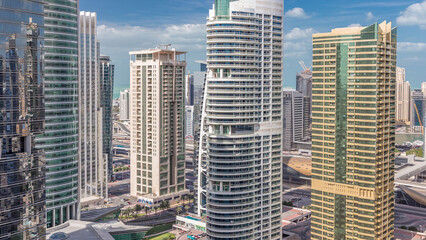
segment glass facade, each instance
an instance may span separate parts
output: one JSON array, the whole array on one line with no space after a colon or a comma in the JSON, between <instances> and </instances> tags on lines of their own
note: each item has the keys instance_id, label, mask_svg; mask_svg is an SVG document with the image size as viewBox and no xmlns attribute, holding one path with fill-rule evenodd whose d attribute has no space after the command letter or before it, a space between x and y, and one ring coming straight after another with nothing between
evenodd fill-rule
<instances>
[{"instance_id":1,"label":"glass facade","mask_svg":"<svg viewBox=\"0 0 426 240\"><path fill-rule=\"evenodd\" d=\"M339 239L355 240L362 239L393 239L394 203L394 182L395 107L396 69L396 29L386 22L363 28L334 29L331 33L313 34L313 76L312 173L312 213L311 238L324 240Z\"/></svg>"},{"instance_id":2,"label":"glass facade","mask_svg":"<svg viewBox=\"0 0 426 240\"><path fill-rule=\"evenodd\" d=\"M37 136L37 147L44 150L46 154L46 172L47 220L47 226L52 227L63 223L70 219L75 219L78 211L77 203L78 175L78 163L77 159L78 145L78 94L77 90L78 78L78 29L77 24L78 0L44 0L45 6L44 12L45 16L45 85L46 119L46 130L44 134Z\"/></svg>"},{"instance_id":3,"label":"glass facade","mask_svg":"<svg viewBox=\"0 0 426 240\"><path fill-rule=\"evenodd\" d=\"M111 181L113 177L113 155L112 148L113 150L112 141L112 131L113 126L112 117L113 93L114 79L114 74L115 66L110 63L110 57L106 56L100 56L100 79L101 89L100 96L101 100L100 104L102 109L102 113L103 138L103 149L104 157L108 163L108 176Z\"/></svg>"},{"instance_id":4,"label":"glass facade","mask_svg":"<svg viewBox=\"0 0 426 240\"><path fill-rule=\"evenodd\" d=\"M22 240L39 239L44 239L46 222L45 215L46 211L45 200L45 163L44 152L35 148L35 135L43 133L45 113L43 86L44 82L42 58L43 58L44 38L43 0L2 0L0 4L0 19L2 23L0 38L0 112L0 199L0 239Z\"/></svg>"}]
</instances>

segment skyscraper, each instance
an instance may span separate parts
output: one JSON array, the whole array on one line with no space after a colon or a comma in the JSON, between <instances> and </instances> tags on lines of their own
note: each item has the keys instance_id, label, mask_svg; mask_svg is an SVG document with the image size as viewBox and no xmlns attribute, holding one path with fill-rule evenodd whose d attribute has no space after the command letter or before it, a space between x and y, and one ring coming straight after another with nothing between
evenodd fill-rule
<instances>
[{"instance_id":1,"label":"skyscraper","mask_svg":"<svg viewBox=\"0 0 426 240\"><path fill-rule=\"evenodd\" d=\"M283 146L283 150L288 151L293 150L297 150L296 143L303 141L304 127L304 112L305 108L304 103L304 97L302 93L297 91L293 90L284 89L283 94Z\"/></svg>"},{"instance_id":2,"label":"skyscraper","mask_svg":"<svg viewBox=\"0 0 426 240\"><path fill-rule=\"evenodd\" d=\"M329 33L313 34L313 126L312 167L312 214L311 239L393 239L394 200L395 101L397 29L392 27L391 23L384 22L366 27L361 27L334 29Z\"/></svg>"},{"instance_id":3,"label":"skyscraper","mask_svg":"<svg viewBox=\"0 0 426 240\"><path fill-rule=\"evenodd\" d=\"M296 90L302 93L303 95L311 98L312 96L312 72L308 69L304 71L296 74Z\"/></svg>"},{"instance_id":4,"label":"skyscraper","mask_svg":"<svg viewBox=\"0 0 426 240\"><path fill-rule=\"evenodd\" d=\"M23 1L16 5L14 0L7 0L0 3L0 9L2 21L0 52L0 135L1 141L0 150L0 239L11 239L26 240L43 238L46 230L45 167L44 151L35 148L35 135L43 133L45 124L44 93L43 89L44 79L42 62L44 42L44 34L43 1Z\"/></svg>"},{"instance_id":5,"label":"skyscraper","mask_svg":"<svg viewBox=\"0 0 426 240\"><path fill-rule=\"evenodd\" d=\"M82 11L80 14L80 35L79 54L80 52L79 77L79 136L80 140L79 149L79 165L81 202L85 202L88 198L92 197L107 198L108 180L108 161L104 158L103 149L103 110L101 106L100 54L99 51L100 44L97 40L96 25L97 24L96 13Z\"/></svg>"},{"instance_id":6,"label":"skyscraper","mask_svg":"<svg viewBox=\"0 0 426 240\"><path fill-rule=\"evenodd\" d=\"M415 131L416 132L421 132L423 131L424 123L424 118L426 110L426 102L425 93L420 89L413 89L415 90L411 91L410 98L410 125L411 129Z\"/></svg>"},{"instance_id":7,"label":"skyscraper","mask_svg":"<svg viewBox=\"0 0 426 240\"><path fill-rule=\"evenodd\" d=\"M282 111L283 25L283 0L215 0L207 22L207 76L201 125L201 134L199 155L198 214L207 213L207 239L281 239L281 209L282 165L281 161L282 141Z\"/></svg>"},{"instance_id":8,"label":"skyscraper","mask_svg":"<svg viewBox=\"0 0 426 240\"><path fill-rule=\"evenodd\" d=\"M130 119L130 94L129 90L126 89L126 90L120 92L120 96L119 100L120 106L120 112L119 110L120 115L120 119L121 121Z\"/></svg>"},{"instance_id":9,"label":"skyscraper","mask_svg":"<svg viewBox=\"0 0 426 240\"><path fill-rule=\"evenodd\" d=\"M45 26L45 94L46 116L46 129L44 134L37 136L36 141L37 147L45 151L46 159L46 184L47 226L51 227L59 225L70 219L77 219L79 214L78 199L78 161L77 157L78 149L78 17L78 0L44 0Z\"/></svg>"},{"instance_id":10,"label":"skyscraper","mask_svg":"<svg viewBox=\"0 0 426 240\"><path fill-rule=\"evenodd\" d=\"M186 93L186 105L189 106L193 106L194 104L194 75L192 74L187 74L186 77L186 81L185 79L186 85L186 89L185 87Z\"/></svg>"},{"instance_id":11,"label":"skyscraper","mask_svg":"<svg viewBox=\"0 0 426 240\"><path fill-rule=\"evenodd\" d=\"M303 137L304 141L310 141L311 139L311 125L312 103L312 73L309 69L305 69L303 72L297 73L296 78L296 90L303 94Z\"/></svg>"},{"instance_id":12,"label":"skyscraper","mask_svg":"<svg viewBox=\"0 0 426 240\"><path fill-rule=\"evenodd\" d=\"M113 179L113 155L112 151L113 147L112 140L112 134L113 130L112 121L113 116L112 112L113 104L113 94L114 78L114 74L115 66L112 64L109 56L101 56L100 59L100 100L101 98L100 105L102 109L102 123L103 129L102 133L103 137L103 150L104 158L108 164L108 175L109 179Z\"/></svg>"},{"instance_id":13,"label":"skyscraper","mask_svg":"<svg viewBox=\"0 0 426 240\"><path fill-rule=\"evenodd\" d=\"M188 193L185 189L185 138L184 127L185 105L185 70L186 66L185 53L167 47L140 51L130 52L131 58L130 64L131 78L130 118L131 134L130 140L131 175L130 187L132 196L136 196L140 202L148 205L157 206L161 201L169 199L176 199Z\"/></svg>"},{"instance_id":14,"label":"skyscraper","mask_svg":"<svg viewBox=\"0 0 426 240\"><path fill-rule=\"evenodd\" d=\"M200 131L201 113L203 101L204 88L206 77L206 63L201 61L197 61L200 63L200 71L194 72L194 81L193 85L194 91L194 120L193 118L194 126L194 138L196 146L198 146L197 142L198 142ZM198 151L197 147L196 149L195 147L194 155Z\"/></svg>"},{"instance_id":15,"label":"skyscraper","mask_svg":"<svg viewBox=\"0 0 426 240\"><path fill-rule=\"evenodd\" d=\"M185 109L185 137L187 138L191 138L191 140L194 136L194 106L186 106Z\"/></svg>"},{"instance_id":16,"label":"skyscraper","mask_svg":"<svg viewBox=\"0 0 426 240\"><path fill-rule=\"evenodd\" d=\"M405 68L401 68L397 67L396 74L396 121L399 122L409 122L410 120L410 94L411 92L410 87L410 83L407 81L405 81Z\"/></svg>"}]
</instances>

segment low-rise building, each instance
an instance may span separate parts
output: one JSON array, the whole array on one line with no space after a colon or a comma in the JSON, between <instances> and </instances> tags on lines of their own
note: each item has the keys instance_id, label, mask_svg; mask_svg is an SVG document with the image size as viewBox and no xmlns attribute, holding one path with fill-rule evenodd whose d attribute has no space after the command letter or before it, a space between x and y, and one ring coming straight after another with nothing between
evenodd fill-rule
<instances>
[{"instance_id":1,"label":"low-rise building","mask_svg":"<svg viewBox=\"0 0 426 240\"><path fill-rule=\"evenodd\" d=\"M200 217L196 215L191 214L187 214L185 215L177 216L176 219L176 224L173 225L173 228L178 229L185 231L189 231L191 229L200 230L198 231L206 232L206 221L205 217Z\"/></svg>"}]
</instances>

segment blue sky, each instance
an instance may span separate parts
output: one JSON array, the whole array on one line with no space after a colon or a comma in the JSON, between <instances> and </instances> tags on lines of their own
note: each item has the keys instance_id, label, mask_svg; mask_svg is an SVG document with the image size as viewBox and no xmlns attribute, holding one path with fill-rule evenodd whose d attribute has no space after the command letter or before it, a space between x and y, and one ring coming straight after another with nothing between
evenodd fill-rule
<instances>
[{"instance_id":1,"label":"blue sky","mask_svg":"<svg viewBox=\"0 0 426 240\"><path fill-rule=\"evenodd\" d=\"M333 28L355 25L365 26L385 20L390 21L398 27L398 66L406 68L406 78L411 84L413 88L420 88L421 83L426 80L426 0L390 0L386 1L358 0L286 0L284 24L285 29L284 86L295 87L295 74L302 70L298 63L299 59L305 61L307 67L311 66L311 34L318 32L328 32ZM173 44L177 49L187 51L188 70L192 72L199 70L195 60L205 60L205 21L214 0L101 0L84 0L80 0L80 11L93 11L98 13L98 38L101 43L101 50L102 54L110 55L116 66L116 84L129 84L129 51L156 47L159 44Z\"/></svg>"}]
</instances>

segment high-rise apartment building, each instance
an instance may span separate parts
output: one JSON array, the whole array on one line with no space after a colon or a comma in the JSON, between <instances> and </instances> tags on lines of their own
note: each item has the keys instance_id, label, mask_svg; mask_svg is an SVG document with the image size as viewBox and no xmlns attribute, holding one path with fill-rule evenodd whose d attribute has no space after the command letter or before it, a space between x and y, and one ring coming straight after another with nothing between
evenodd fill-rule
<instances>
[{"instance_id":1,"label":"high-rise apartment building","mask_svg":"<svg viewBox=\"0 0 426 240\"><path fill-rule=\"evenodd\" d=\"M404 122L406 123L410 121L410 102L411 94L410 83L407 81L405 81L405 68L401 68L397 67L396 72L396 121L399 122Z\"/></svg>"},{"instance_id":2,"label":"high-rise apartment building","mask_svg":"<svg viewBox=\"0 0 426 240\"><path fill-rule=\"evenodd\" d=\"M198 195L198 214L207 214L207 239L281 239L281 209L282 165L281 161L282 141L282 114L283 22L283 0L216 0L207 21L207 76L201 125L201 135L199 152Z\"/></svg>"},{"instance_id":3,"label":"high-rise apartment building","mask_svg":"<svg viewBox=\"0 0 426 240\"><path fill-rule=\"evenodd\" d=\"M79 165L81 202L85 202L92 197L107 198L108 180L108 160L104 159L103 148L103 110L101 107L101 91L99 42L97 41L96 24L97 24L96 13L82 11L80 14L80 35L79 54L80 52L79 77L79 137L80 141L79 146Z\"/></svg>"},{"instance_id":4,"label":"high-rise apartment building","mask_svg":"<svg viewBox=\"0 0 426 240\"><path fill-rule=\"evenodd\" d=\"M1 113L0 122L0 135L1 141L0 150L0 239L9 239L28 240L44 238L46 230L45 159L43 150L35 148L35 134L43 134L45 126L45 110L43 84L44 86L43 64L44 32L43 1L20 1L20 4L16 4L15 0L0 1L0 11L2 20L0 54L0 109Z\"/></svg>"},{"instance_id":5,"label":"high-rise apartment building","mask_svg":"<svg viewBox=\"0 0 426 240\"><path fill-rule=\"evenodd\" d=\"M384 22L366 27L359 27L334 29L329 33L313 34L313 120L312 173L312 214L311 239L393 239L394 217L394 182L395 106L397 28L392 28L391 23Z\"/></svg>"},{"instance_id":6,"label":"high-rise apartment building","mask_svg":"<svg viewBox=\"0 0 426 240\"><path fill-rule=\"evenodd\" d=\"M44 0L45 30L45 97L46 119L45 133L37 136L36 141L37 148L44 150L46 159L46 194L47 216L47 227L53 227L61 224L71 219L77 219L80 211L78 201L78 84L78 0Z\"/></svg>"},{"instance_id":7,"label":"high-rise apartment building","mask_svg":"<svg viewBox=\"0 0 426 240\"><path fill-rule=\"evenodd\" d=\"M305 108L304 103L304 97L301 92L289 89L284 89L283 92L283 140L282 144L283 146L283 150L288 151L293 150L297 150L296 143L303 141L304 129L304 112Z\"/></svg>"},{"instance_id":8,"label":"high-rise apartment building","mask_svg":"<svg viewBox=\"0 0 426 240\"><path fill-rule=\"evenodd\" d=\"M113 97L114 75L115 65L111 64L111 60L109 56L101 56L100 59L100 106L102 109L102 122L103 150L104 158L108 165L108 175L109 179L113 179L113 151L112 153L113 146L112 142L113 124L113 114L112 110L113 106Z\"/></svg>"},{"instance_id":9,"label":"high-rise apartment building","mask_svg":"<svg viewBox=\"0 0 426 240\"><path fill-rule=\"evenodd\" d=\"M130 64L131 82L130 104L131 108L130 115L131 138L130 136L131 179L130 184L132 196L136 196L139 201L147 205L157 206L161 201L169 199L176 199L188 193L185 189L185 137L184 128L185 106L185 85L186 53L167 47L147 50L130 52L131 58Z\"/></svg>"},{"instance_id":10,"label":"high-rise apartment building","mask_svg":"<svg viewBox=\"0 0 426 240\"><path fill-rule=\"evenodd\" d=\"M120 120L122 121L131 119L130 118L130 94L129 90L126 89L126 90L120 92L120 96L119 100L120 108L119 112L120 114Z\"/></svg>"}]
</instances>

